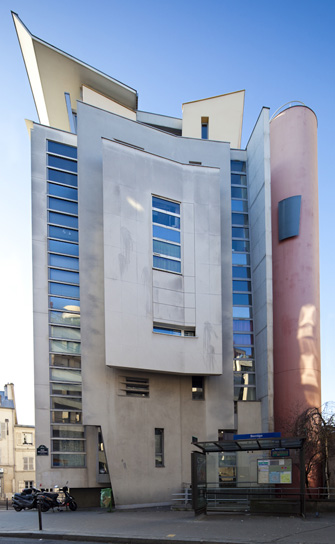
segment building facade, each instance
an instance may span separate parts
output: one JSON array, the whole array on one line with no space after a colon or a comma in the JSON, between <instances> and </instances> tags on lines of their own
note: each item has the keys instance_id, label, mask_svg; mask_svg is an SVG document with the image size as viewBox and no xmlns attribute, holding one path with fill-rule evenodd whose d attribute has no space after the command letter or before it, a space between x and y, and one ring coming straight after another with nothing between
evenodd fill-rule
<instances>
[{"instance_id":1,"label":"building facade","mask_svg":"<svg viewBox=\"0 0 335 544\"><path fill-rule=\"evenodd\" d=\"M22 491L24 487L33 487L35 484L35 428L31 426L18 425L15 405L14 384L5 384L4 391L0 391L0 499L11 498L13 493Z\"/></svg>"},{"instance_id":2,"label":"building facade","mask_svg":"<svg viewBox=\"0 0 335 544\"><path fill-rule=\"evenodd\" d=\"M37 484L47 488L63 481L94 501L101 487L112 486L116 505L167 503L190 479L190 456L193 440L221 440L235 433L274 431L274 404L273 309L276 304L273 293L273 209L271 185L270 131L277 118L270 123L268 108L263 108L245 149L241 149L244 90L184 104L182 119L140 111L136 91L31 35L15 13L13 16L40 122L28 124L31 132L35 371L36 443L47 447L50 455L37 457ZM213 481L244 482L252 476L232 459L221 459L210 469ZM281 243L290 244L289 236Z\"/></svg>"}]
</instances>

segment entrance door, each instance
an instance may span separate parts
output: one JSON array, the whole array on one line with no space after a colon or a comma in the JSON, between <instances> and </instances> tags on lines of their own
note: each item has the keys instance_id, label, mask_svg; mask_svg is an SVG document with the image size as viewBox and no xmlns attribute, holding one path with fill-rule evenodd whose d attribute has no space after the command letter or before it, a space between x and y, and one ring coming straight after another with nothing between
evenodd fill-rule
<instances>
[{"instance_id":1,"label":"entrance door","mask_svg":"<svg viewBox=\"0 0 335 544\"><path fill-rule=\"evenodd\" d=\"M206 454L198 452L192 452L191 457L192 481L192 506L196 514L200 514L206 511L207 504L206 483L207 482L206 475Z\"/></svg>"}]
</instances>

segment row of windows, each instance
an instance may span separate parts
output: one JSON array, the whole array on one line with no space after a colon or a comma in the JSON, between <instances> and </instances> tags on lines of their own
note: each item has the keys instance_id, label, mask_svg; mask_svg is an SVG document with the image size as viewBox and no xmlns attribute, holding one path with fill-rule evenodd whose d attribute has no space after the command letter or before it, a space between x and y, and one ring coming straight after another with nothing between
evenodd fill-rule
<instances>
[{"instance_id":1,"label":"row of windows","mask_svg":"<svg viewBox=\"0 0 335 544\"><path fill-rule=\"evenodd\" d=\"M86 464L84 428L82 424L82 385L80 352L81 352L80 316L79 259L77 171L77 148L56 142L48 141L47 168L48 246L48 257L50 345L50 393L51 443L51 461L53 467L84 467Z\"/></svg>"},{"instance_id":2,"label":"row of windows","mask_svg":"<svg viewBox=\"0 0 335 544\"><path fill-rule=\"evenodd\" d=\"M181 273L181 243L180 220L180 204L154 196L152 198L152 213L153 235L153 267L173 272Z\"/></svg>"}]
</instances>

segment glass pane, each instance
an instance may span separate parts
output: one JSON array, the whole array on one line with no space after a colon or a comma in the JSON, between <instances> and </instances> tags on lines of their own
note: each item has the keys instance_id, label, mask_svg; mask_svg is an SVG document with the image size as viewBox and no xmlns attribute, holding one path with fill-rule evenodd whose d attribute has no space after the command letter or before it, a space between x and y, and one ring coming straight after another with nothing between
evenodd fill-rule
<instances>
[{"instance_id":1,"label":"glass pane","mask_svg":"<svg viewBox=\"0 0 335 544\"><path fill-rule=\"evenodd\" d=\"M153 259L153 266L156 268L162 269L164 270L171 271L179 273L181 272L181 262L179 261L173 261L165 258L154 256Z\"/></svg>"},{"instance_id":2,"label":"glass pane","mask_svg":"<svg viewBox=\"0 0 335 544\"><path fill-rule=\"evenodd\" d=\"M74 300L65 298L55 297L49 297L49 308L54 309L63 310L67 310L70 312L75 312L79 313L80 311L80 301L78 300Z\"/></svg>"},{"instance_id":3,"label":"glass pane","mask_svg":"<svg viewBox=\"0 0 335 544\"><path fill-rule=\"evenodd\" d=\"M85 454L70 454L60 453L58 454L52 454L52 466L55 467L69 468L70 467L76 468L81 467L85 467Z\"/></svg>"},{"instance_id":4,"label":"glass pane","mask_svg":"<svg viewBox=\"0 0 335 544\"><path fill-rule=\"evenodd\" d=\"M232 261L233 265L250 265L250 255L245 253L246 254L233 253L232 256Z\"/></svg>"},{"instance_id":5,"label":"glass pane","mask_svg":"<svg viewBox=\"0 0 335 544\"><path fill-rule=\"evenodd\" d=\"M49 282L49 293L53 295L58 295L62 296L67 297L79 298L79 286L70 285L58 283L55 283Z\"/></svg>"},{"instance_id":6,"label":"glass pane","mask_svg":"<svg viewBox=\"0 0 335 544\"><path fill-rule=\"evenodd\" d=\"M52 266L69 269L78 270L79 270L79 259L75 258L58 255L53 254L49 254L49 264Z\"/></svg>"},{"instance_id":7,"label":"glass pane","mask_svg":"<svg viewBox=\"0 0 335 544\"><path fill-rule=\"evenodd\" d=\"M77 215L78 213L78 204L74 202L63 200L57 199L53 197L48 197L48 208L50 209L73 214Z\"/></svg>"},{"instance_id":8,"label":"glass pane","mask_svg":"<svg viewBox=\"0 0 335 544\"><path fill-rule=\"evenodd\" d=\"M52 437L67 438L84 438L85 436L84 427L82 427L78 425L68 425L64 426L60 425L56 425L52 426Z\"/></svg>"},{"instance_id":9,"label":"glass pane","mask_svg":"<svg viewBox=\"0 0 335 544\"><path fill-rule=\"evenodd\" d=\"M158 208L165 211L177 214L180 214L180 204L153 196L152 199L152 205L154 208Z\"/></svg>"},{"instance_id":10,"label":"glass pane","mask_svg":"<svg viewBox=\"0 0 335 544\"><path fill-rule=\"evenodd\" d=\"M232 198L245 199L247 199L247 190L246 188L238 187L231 187L231 194Z\"/></svg>"},{"instance_id":11,"label":"glass pane","mask_svg":"<svg viewBox=\"0 0 335 544\"><path fill-rule=\"evenodd\" d=\"M208 125L207 123L203 123L201 126L201 138L204 139L208 139Z\"/></svg>"},{"instance_id":12,"label":"glass pane","mask_svg":"<svg viewBox=\"0 0 335 544\"><path fill-rule=\"evenodd\" d=\"M239 251L250 252L250 246L248 241L240 240L233 240L232 243L232 247L233 251Z\"/></svg>"},{"instance_id":13,"label":"glass pane","mask_svg":"<svg viewBox=\"0 0 335 544\"><path fill-rule=\"evenodd\" d=\"M234 372L237 371L254 371L254 361L250 359L246 358L238 358L234 360L233 366Z\"/></svg>"},{"instance_id":14,"label":"glass pane","mask_svg":"<svg viewBox=\"0 0 335 544\"><path fill-rule=\"evenodd\" d=\"M251 373L235 373L234 376L234 384L237 385L255 385L255 374Z\"/></svg>"},{"instance_id":15,"label":"glass pane","mask_svg":"<svg viewBox=\"0 0 335 544\"><path fill-rule=\"evenodd\" d=\"M48 183L48 193L51 195L69 199L77 201L78 199L78 194L77 189L61 186L63 185L57 185L52 183Z\"/></svg>"},{"instance_id":16,"label":"glass pane","mask_svg":"<svg viewBox=\"0 0 335 544\"><path fill-rule=\"evenodd\" d=\"M81 336L80 331L80 329L71 328L67 327L55 326L51 326L51 337L54 338L76 340L80 341Z\"/></svg>"},{"instance_id":17,"label":"glass pane","mask_svg":"<svg viewBox=\"0 0 335 544\"><path fill-rule=\"evenodd\" d=\"M248 320L240 320L234 319L233 322L233 329L234 331L245 332L253 331L253 322Z\"/></svg>"},{"instance_id":18,"label":"glass pane","mask_svg":"<svg viewBox=\"0 0 335 544\"><path fill-rule=\"evenodd\" d=\"M49 140L47 143L47 151L52 153L52 152L57 154L59 155L63 155L72 158L77 159L77 148L72 146L71 146L61 143Z\"/></svg>"},{"instance_id":19,"label":"glass pane","mask_svg":"<svg viewBox=\"0 0 335 544\"><path fill-rule=\"evenodd\" d=\"M60 324L64 324L76 326L80 326L80 315L67 312L54 311L50 311L49 314L49 318L51 323Z\"/></svg>"},{"instance_id":20,"label":"glass pane","mask_svg":"<svg viewBox=\"0 0 335 544\"><path fill-rule=\"evenodd\" d=\"M249 334L241 334L235 333L234 332L233 337L234 344L239 345L237 346L252 345L253 343L253 335Z\"/></svg>"},{"instance_id":21,"label":"glass pane","mask_svg":"<svg viewBox=\"0 0 335 544\"><path fill-rule=\"evenodd\" d=\"M247 228L237 227L233 227L232 230L232 237L235 238L244 238L248 239L249 237L249 229Z\"/></svg>"},{"instance_id":22,"label":"glass pane","mask_svg":"<svg viewBox=\"0 0 335 544\"><path fill-rule=\"evenodd\" d=\"M252 305L252 296L248 294L235 294L234 292L233 297L233 305Z\"/></svg>"},{"instance_id":23,"label":"glass pane","mask_svg":"<svg viewBox=\"0 0 335 544\"><path fill-rule=\"evenodd\" d=\"M232 224L241 225L248 225L248 215L246 214L242 214L232 213Z\"/></svg>"},{"instance_id":24,"label":"glass pane","mask_svg":"<svg viewBox=\"0 0 335 544\"><path fill-rule=\"evenodd\" d=\"M248 267L241 267L233 266L232 269L232 274L233 278L250 278L250 268Z\"/></svg>"},{"instance_id":25,"label":"glass pane","mask_svg":"<svg viewBox=\"0 0 335 544\"><path fill-rule=\"evenodd\" d=\"M62 340L51 340L50 343L50 351L52 352L63 353L67 353L80 354L81 352L81 344L79 343Z\"/></svg>"},{"instance_id":26,"label":"glass pane","mask_svg":"<svg viewBox=\"0 0 335 544\"><path fill-rule=\"evenodd\" d=\"M54 212L49 211L48 214L48 222L52 224L68 227L70 227L78 229L78 217L69 216Z\"/></svg>"},{"instance_id":27,"label":"glass pane","mask_svg":"<svg viewBox=\"0 0 335 544\"><path fill-rule=\"evenodd\" d=\"M52 440L52 448L54 452L84 452L85 450L85 441L83 440Z\"/></svg>"},{"instance_id":28,"label":"glass pane","mask_svg":"<svg viewBox=\"0 0 335 544\"><path fill-rule=\"evenodd\" d=\"M75 242L78 242L78 231L76 230L69 229L62 227L50 226L50 224L48 228L49 230L49 234L48 234L50 238L57 238L63 240Z\"/></svg>"},{"instance_id":29,"label":"glass pane","mask_svg":"<svg viewBox=\"0 0 335 544\"><path fill-rule=\"evenodd\" d=\"M231 184L242 185L246 186L247 184L247 179L245 175L232 174L231 177Z\"/></svg>"},{"instance_id":30,"label":"glass pane","mask_svg":"<svg viewBox=\"0 0 335 544\"><path fill-rule=\"evenodd\" d=\"M65 410L78 411L82 409L82 402L81 398L75 399L77 398L57 397L51 397L51 409L56 410Z\"/></svg>"},{"instance_id":31,"label":"glass pane","mask_svg":"<svg viewBox=\"0 0 335 544\"><path fill-rule=\"evenodd\" d=\"M63 170L66 170L72 172L77 172L77 162L71 160L58 157L51 155L47 155L48 166Z\"/></svg>"},{"instance_id":32,"label":"glass pane","mask_svg":"<svg viewBox=\"0 0 335 544\"><path fill-rule=\"evenodd\" d=\"M76 174L72 174L48 168L47 170L48 172L48 180L53 181L72 186L77 187L77 176Z\"/></svg>"},{"instance_id":33,"label":"glass pane","mask_svg":"<svg viewBox=\"0 0 335 544\"><path fill-rule=\"evenodd\" d=\"M49 271L49 277L51 280L62 281L68 283L79 284L79 273L77 272L66 271L57 269L50 268Z\"/></svg>"},{"instance_id":34,"label":"glass pane","mask_svg":"<svg viewBox=\"0 0 335 544\"><path fill-rule=\"evenodd\" d=\"M234 172L246 172L246 162L242 161L231 160L231 171Z\"/></svg>"},{"instance_id":35,"label":"glass pane","mask_svg":"<svg viewBox=\"0 0 335 544\"><path fill-rule=\"evenodd\" d=\"M231 204L232 211L241 212L248 212L248 202L243 200L233 200L232 199Z\"/></svg>"},{"instance_id":36,"label":"glass pane","mask_svg":"<svg viewBox=\"0 0 335 544\"><path fill-rule=\"evenodd\" d=\"M67 255L71 255L78 256L79 254L79 246L76 244L74 244L63 242L53 240L49 240L48 243L48 248L50 252L66 254Z\"/></svg>"},{"instance_id":37,"label":"glass pane","mask_svg":"<svg viewBox=\"0 0 335 544\"><path fill-rule=\"evenodd\" d=\"M81 424L82 422L82 413L80 412L58 411L52 411L51 414L51 422L54 423L63 423L68 424L66 423L74 424L76 423Z\"/></svg>"},{"instance_id":38,"label":"glass pane","mask_svg":"<svg viewBox=\"0 0 335 544\"><path fill-rule=\"evenodd\" d=\"M251 291L251 282L249 281L241 281L233 280L233 290L236 291Z\"/></svg>"},{"instance_id":39,"label":"glass pane","mask_svg":"<svg viewBox=\"0 0 335 544\"><path fill-rule=\"evenodd\" d=\"M159 238L167 240L178 243L180 243L180 231L178 230L174 230L154 225L153 226L153 237L155 238Z\"/></svg>"},{"instance_id":40,"label":"glass pane","mask_svg":"<svg viewBox=\"0 0 335 544\"><path fill-rule=\"evenodd\" d=\"M253 358L254 356L254 348L250 347L243 346L239 347L238 346L234 346L234 358ZM243 364L245 364L244 361Z\"/></svg>"},{"instance_id":41,"label":"glass pane","mask_svg":"<svg viewBox=\"0 0 335 544\"><path fill-rule=\"evenodd\" d=\"M50 371L50 376L51 380L64 382L62 381L71 382L77 382L81 383L82 379L81 372L80 370L75 370L64 368L51 368Z\"/></svg>"},{"instance_id":42,"label":"glass pane","mask_svg":"<svg viewBox=\"0 0 335 544\"><path fill-rule=\"evenodd\" d=\"M153 240L153 252L156 253L163 255L171 256L176 258L180 258L181 256L181 250L180 246L175 245L171 244L161 241Z\"/></svg>"},{"instance_id":43,"label":"glass pane","mask_svg":"<svg viewBox=\"0 0 335 544\"><path fill-rule=\"evenodd\" d=\"M52 354L51 357L51 365L56 366L62 367L66 367L80 369L81 367L81 358L76 356L70 357L72 356L66 356L62 355ZM81 381L81 375L77 373L74 375L78 376L78 380L74 380L77 381ZM51 378L54 379L60 379L58 378ZM66 376L69 374L65 374ZM54 372L54 368L53 371L51 372ZM54 376L54 374L51 375Z\"/></svg>"},{"instance_id":44,"label":"glass pane","mask_svg":"<svg viewBox=\"0 0 335 544\"><path fill-rule=\"evenodd\" d=\"M51 383L51 394L70 396L76 396L81 397L82 392L82 388L81 384L57 383Z\"/></svg>"},{"instance_id":45,"label":"glass pane","mask_svg":"<svg viewBox=\"0 0 335 544\"><path fill-rule=\"evenodd\" d=\"M171 335L181 336L181 330L176 329L172 329L161 327L153 327L153 331L156 332Z\"/></svg>"},{"instance_id":46,"label":"glass pane","mask_svg":"<svg viewBox=\"0 0 335 544\"><path fill-rule=\"evenodd\" d=\"M240 318L248 318L252 317L252 310L251 308L235 306L233 308L233 317Z\"/></svg>"},{"instance_id":47,"label":"glass pane","mask_svg":"<svg viewBox=\"0 0 335 544\"><path fill-rule=\"evenodd\" d=\"M256 389L253 387L245 387L241 386L243 387L235 387L234 390L234 401L239 401L237 400L244 401L252 401L256 400Z\"/></svg>"},{"instance_id":48,"label":"glass pane","mask_svg":"<svg viewBox=\"0 0 335 544\"><path fill-rule=\"evenodd\" d=\"M180 218L176 216L165 213L160 212L153 210L152 215L152 219L154 223L156 223L175 228L180 229Z\"/></svg>"}]
</instances>

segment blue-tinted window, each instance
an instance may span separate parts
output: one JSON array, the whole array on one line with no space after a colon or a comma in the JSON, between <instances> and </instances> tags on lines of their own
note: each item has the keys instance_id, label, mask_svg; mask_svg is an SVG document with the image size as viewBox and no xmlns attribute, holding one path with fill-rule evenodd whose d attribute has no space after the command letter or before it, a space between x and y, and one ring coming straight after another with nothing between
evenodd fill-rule
<instances>
[{"instance_id":1,"label":"blue-tinted window","mask_svg":"<svg viewBox=\"0 0 335 544\"><path fill-rule=\"evenodd\" d=\"M153 210L152 215L154 224L155 223L178 229L180 229L180 218L176 216L165 213L159 212L155 210Z\"/></svg>"},{"instance_id":2,"label":"blue-tinted window","mask_svg":"<svg viewBox=\"0 0 335 544\"><path fill-rule=\"evenodd\" d=\"M252 297L250 294L234 293L233 296L233 305L251 305L252 303Z\"/></svg>"},{"instance_id":3,"label":"blue-tinted window","mask_svg":"<svg viewBox=\"0 0 335 544\"><path fill-rule=\"evenodd\" d=\"M233 331L236 332L252 332L253 330L253 322L249 320L235 319L233 321Z\"/></svg>"},{"instance_id":4,"label":"blue-tinted window","mask_svg":"<svg viewBox=\"0 0 335 544\"><path fill-rule=\"evenodd\" d=\"M232 200L231 203L231 207L232 211L241 212L248 212L248 202L243 200Z\"/></svg>"},{"instance_id":5,"label":"blue-tinted window","mask_svg":"<svg viewBox=\"0 0 335 544\"><path fill-rule=\"evenodd\" d=\"M50 225L49 225L48 229L48 233L50 238L55 238L74 242L78 242L78 231L62 227L58 227Z\"/></svg>"},{"instance_id":6,"label":"blue-tinted window","mask_svg":"<svg viewBox=\"0 0 335 544\"><path fill-rule=\"evenodd\" d=\"M233 174L231 176L231 184L241 185L246 186L247 184L247 179L245 175Z\"/></svg>"},{"instance_id":7,"label":"blue-tinted window","mask_svg":"<svg viewBox=\"0 0 335 544\"><path fill-rule=\"evenodd\" d=\"M233 317L240 318L251 318L252 316L252 308L248 307L244 307L234 306L233 309Z\"/></svg>"},{"instance_id":8,"label":"blue-tinted window","mask_svg":"<svg viewBox=\"0 0 335 544\"><path fill-rule=\"evenodd\" d=\"M235 253L233 253L232 256L232 261L233 265L250 265L250 258L249 254Z\"/></svg>"},{"instance_id":9,"label":"blue-tinted window","mask_svg":"<svg viewBox=\"0 0 335 544\"><path fill-rule=\"evenodd\" d=\"M153 237L173 242L180 243L180 231L170 229L162 227L155 225L153 225Z\"/></svg>"},{"instance_id":10,"label":"blue-tinted window","mask_svg":"<svg viewBox=\"0 0 335 544\"><path fill-rule=\"evenodd\" d=\"M181 336L181 330L166 328L162 327L158 327L154 326L153 329L154 332L157 332L169 335L172 335Z\"/></svg>"},{"instance_id":11,"label":"blue-tinted window","mask_svg":"<svg viewBox=\"0 0 335 544\"><path fill-rule=\"evenodd\" d=\"M48 176L48 180L53 181L72 186L77 187L77 175L47 168Z\"/></svg>"},{"instance_id":12,"label":"blue-tinted window","mask_svg":"<svg viewBox=\"0 0 335 544\"><path fill-rule=\"evenodd\" d=\"M49 254L49 262L50 266L52 266L62 268L75 270L79 270L79 259L77 258L69 257L61 255L51 254Z\"/></svg>"},{"instance_id":13,"label":"blue-tinted window","mask_svg":"<svg viewBox=\"0 0 335 544\"><path fill-rule=\"evenodd\" d=\"M242 334L234 333L233 336L234 344L243 346L246 345L252 345L253 343L253 335L247 334Z\"/></svg>"},{"instance_id":14,"label":"blue-tinted window","mask_svg":"<svg viewBox=\"0 0 335 544\"><path fill-rule=\"evenodd\" d=\"M79 313L80 311L80 301L71 299L70 299L51 296L49 298L49 307L50 309L61 310L67 310L70 312Z\"/></svg>"},{"instance_id":15,"label":"blue-tinted window","mask_svg":"<svg viewBox=\"0 0 335 544\"><path fill-rule=\"evenodd\" d=\"M79 298L79 286L57 283L49 282L49 293L52 295L57 295L65 297L68 297Z\"/></svg>"},{"instance_id":16,"label":"blue-tinted window","mask_svg":"<svg viewBox=\"0 0 335 544\"><path fill-rule=\"evenodd\" d=\"M80 315L78 314L72 313L67 310L68 311L61 311L51 310L53 311L49 311L49 315L50 323L61 324L76 326L80 327Z\"/></svg>"},{"instance_id":17,"label":"blue-tinted window","mask_svg":"<svg viewBox=\"0 0 335 544\"><path fill-rule=\"evenodd\" d=\"M49 240L48 243L48 248L50 252L59 253L67 255L79 256L79 246L76 244L72 244L53 240Z\"/></svg>"},{"instance_id":18,"label":"blue-tinted window","mask_svg":"<svg viewBox=\"0 0 335 544\"><path fill-rule=\"evenodd\" d=\"M250 278L250 267L234 266L232 268L232 274L233 278Z\"/></svg>"},{"instance_id":19,"label":"blue-tinted window","mask_svg":"<svg viewBox=\"0 0 335 544\"><path fill-rule=\"evenodd\" d=\"M48 161L48 166L72 172L77 172L77 162L62 158L51 155L47 155Z\"/></svg>"},{"instance_id":20,"label":"blue-tinted window","mask_svg":"<svg viewBox=\"0 0 335 544\"><path fill-rule=\"evenodd\" d=\"M233 227L232 230L232 237L235 238L244 238L248 239L249 237L249 229L247 228Z\"/></svg>"},{"instance_id":21,"label":"blue-tinted window","mask_svg":"<svg viewBox=\"0 0 335 544\"><path fill-rule=\"evenodd\" d=\"M49 210L48 215L49 223L56 225L75 228L78 229L78 219L77 217L69 216L54 212L50 211Z\"/></svg>"},{"instance_id":22,"label":"blue-tinted window","mask_svg":"<svg viewBox=\"0 0 335 544\"><path fill-rule=\"evenodd\" d=\"M77 201L78 199L78 194L77 189L61 186L63 185L57 185L52 183L48 183L48 193L51 195L59 197Z\"/></svg>"},{"instance_id":23,"label":"blue-tinted window","mask_svg":"<svg viewBox=\"0 0 335 544\"><path fill-rule=\"evenodd\" d=\"M50 268L49 271L49 279L56 281L59 281L67 283L79 284L79 273L77 272L68 271L57 269Z\"/></svg>"},{"instance_id":24,"label":"blue-tinted window","mask_svg":"<svg viewBox=\"0 0 335 544\"><path fill-rule=\"evenodd\" d=\"M247 199L247 189L242 187L231 187L231 194L232 198L236 198Z\"/></svg>"},{"instance_id":25,"label":"blue-tinted window","mask_svg":"<svg viewBox=\"0 0 335 544\"><path fill-rule=\"evenodd\" d=\"M78 213L78 204L70 201L57 199L49 196L48 201L48 206L51 210L55 210L59 211L73 214L77 215Z\"/></svg>"},{"instance_id":26,"label":"blue-tinted window","mask_svg":"<svg viewBox=\"0 0 335 544\"><path fill-rule=\"evenodd\" d=\"M171 244L166 242L155 240L153 240L153 252L160 255L165 254L163 255L174 257L180 259L181 255L181 249L180 245Z\"/></svg>"},{"instance_id":27,"label":"blue-tinted window","mask_svg":"<svg viewBox=\"0 0 335 544\"><path fill-rule=\"evenodd\" d=\"M153 196L152 199L152 204L153 208L155 208L179 215L180 213L180 204L172 201L162 199L158 197Z\"/></svg>"},{"instance_id":28,"label":"blue-tinted window","mask_svg":"<svg viewBox=\"0 0 335 544\"><path fill-rule=\"evenodd\" d=\"M248 216L249 215L245 214L232 213L232 224L237 225L248 225Z\"/></svg>"},{"instance_id":29,"label":"blue-tinted window","mask_svg":"<svg viewBox=\"0 0 335 544\"><path fill-rule=\"evenodd\" d=\"M241 358L245 357L247 358L254 357L254 349L253 347L249 347L243 346L239 347L234 345L234 357L237 358Z\"/></svg>"},{"instance_id":30,"label":"blue-tinted window","mask_svg":"<svg viewBox=\"0 0 335 544\"><path fill-rule=\"evenodd\" d=\"M202 123L201 128L201 138L204 139L208 139L208 123Z\"/></svg>"},{"instance_id":31,"label":"blue-tinted window","mask_svg":"<svg viewBox=\"0 0 335 544\"><path fill-rule=\"evenodd\" d=\"M231 161L231 171L234 172L246 172L246 162L242 161L233 161L235 160Z\"/></svg>"},{"instance_id":32,"label":"blue-tinted window","mask_svg":"<svg viewBox=\"0 0 335 544\"><path fill-rule=\"evenodd\" d=\"M153 256L153 267L173 272L181 273L181 262L155 256Z\"/></svg>"},{"instance_id":33,"label":"blue-tinted window","mask_svg":"<svg viewBox=\"0 0 335 544\"><path fill-rule=\"evenodd\" d=\"M236 291L251 291L251 282L249 281L241 281L233 280L233 290Z\"/></svg>"},{"instance_id":34,"label":"blue-tinted window","mask_svg":"<svg viewBox=\"0 0 335 544\"><path fill-rule=\"evenodd\" d=\"M233 240L232 243L232 247L233 251L249 252L250 250L249 242L248 241L240 240Z\"/></svg>"},{"instance_id":35,"label":"blue-tinted window","mask_svg":"<svg viewBox=\"0 0 335 544\"><path fill-rule=\"evenodd\" d=\"M72 146L49 140L48 143L47 148L48 152L54 153L60 155L64 155L64 156L72 158L77 159L77 148Z\"/></svg>"}]
</instances>

